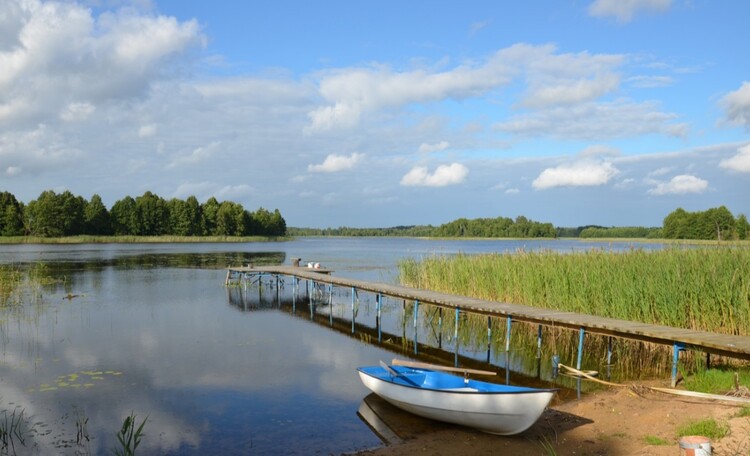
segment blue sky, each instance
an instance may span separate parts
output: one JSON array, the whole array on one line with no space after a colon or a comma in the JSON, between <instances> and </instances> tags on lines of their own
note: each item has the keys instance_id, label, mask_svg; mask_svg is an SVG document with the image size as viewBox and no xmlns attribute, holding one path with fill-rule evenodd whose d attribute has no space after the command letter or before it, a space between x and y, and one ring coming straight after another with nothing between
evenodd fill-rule
<instances>
[{"instance_id":1,"label":"blue sky","mask_svg":"<svg viewBox=\"0 0 750 456\"><path fill-rule=\"evenodd\" d=\"M137 196L149 190L165 198L214 197L242 203L248 209L279 208L290 226L330 227L343 226L368 227L444 223L460 217L523 216L557 225L656 226L677 206L692 211L725 205L736 215L750 212L750 66L744 37L750 4L744 1L614 0L514 2L472 1L357 2L132 0L61 1L11 0L0 3L0 187L28 203L45 190L68 190L88 198L97 192L109 206L126 195Z\"/></svg>"}]
</instances>

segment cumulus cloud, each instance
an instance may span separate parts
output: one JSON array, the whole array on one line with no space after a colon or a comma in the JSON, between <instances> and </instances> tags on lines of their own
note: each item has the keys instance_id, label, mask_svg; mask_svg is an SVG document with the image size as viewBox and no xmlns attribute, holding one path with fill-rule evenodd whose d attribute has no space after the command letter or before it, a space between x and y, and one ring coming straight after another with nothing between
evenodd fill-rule
<instances>
[{"instance_id":1,"label":"cumulus cloud","mask_svg":"<svg viewBox=\"0 0 750 456\"><path fill-rule=\"evenodd\" d=\"M720 167L734 171L741 172L746 172L750 173L750 144L746 145L746 146L739 148L737 154L727 159L722 160L719 165Z\"/></svg>"},{"instance_id":2,"label":"cumulus cloud","mask_svg":"<svg viewBox=\"0 0 750 456\"><path fill-rule=\"evenodd\" d=\"M702 193L706 191L708 187L708 181L705 180L692 175L679 175L672 178L669 182L659 183L656 187L649 190L648 193L655 195L681 194L696 193Z\"/></svg>"},{"instance_id":3,"label":"cumulus cloud","mask_svg":"<svg viewBox=\"0 0 750 456\"><path fill-rule=\"evenodd\" d=\"M426 167L418 166L411 169L407 174L403 176L400 182L402 186L416 186L439 187L458 184L464 181L468 173L468 168L459 163L453 163L449 165L441 165L437 167L434 173L430 174Z\"/></svg>"},{"instance_id":4,"label":"cumulus cloud","mask_svg":"<svg viewBox=\"0 0 750 456\"><path fill-rule=\"evenodd\" d=\"M308 172L323 172L327 173L336 172L352 169L354 167L364 158L364 154L360 153L354 153L348 156L332 154L328 155L322 164L312 164L308 165Z\"/></svg>"},{"instance_id":5,"label":"cumulus cloud","mask_svg":"<svg viewBox=\"0 0 750 456\"><path fill-rule=\"evenodd\" d=\"M720 102L725 110L728 121L735 124L744 126L750 132L750 82L744 82L738 90L731 92L723 97Z\"/></svg>"},{"instance_id":6,"label":"cumulus cloud","mask_svg":"<svg viewBox=\"0 0 750 456\"><path fill-rule=\"evenodd\" d=\"M94 17L91 10L79 4L70 2L43 2L39 0L7 0L3 3L0 54L0 93L5 94L0 101L0 125L11 122L15 125L35 125L42 121L49 122L55 117L67 122L85 119L101 104L109 100L119 100L143 95L153 81L161 76L171 60L203 42L199 25L194 21L180 22L171 17L139 15L132 10L127 9Z\"/></svg>"},{"instance_id":7,"label":"cumulus cloud","mask_svg":"<svg viewBox=\"0 0 750 456\"><path fill-rule=\"evenodd\" d=\"M547 168L532 182L532 186L537 190L541 190L558 187L597 186L605 184L612 178L619 173L618 169L614 167L612 163L608 162L599 163L588 161L582 161L570 164L563 164L553 168Z\"/></svg>"},{"instance_id":8,"label":"cumulus cloud","mask_svg":"<svg viewBox=\"0 0 750 456\"><path fill-rule=\"evenodd\" d=\"M630 22L639 12L664 12L668 10L672 4L672 0L596 0L589 6L588 11L590 15L600 17L605 17L609 16L614 17L621 22Z\"/></svg>"},{"instance_id":9,"label":"cumulus cloud","mask_svg":"<svg viewBox=\"0 0 750 456\"><path fill-rule=\"evenodd\" d=\"M418 151L421 153L428 153L441 151L446 149L449 147L449 143L446 141L442 141L435 144L422 143L419 147Z\"/></svg>"}]
</instances>

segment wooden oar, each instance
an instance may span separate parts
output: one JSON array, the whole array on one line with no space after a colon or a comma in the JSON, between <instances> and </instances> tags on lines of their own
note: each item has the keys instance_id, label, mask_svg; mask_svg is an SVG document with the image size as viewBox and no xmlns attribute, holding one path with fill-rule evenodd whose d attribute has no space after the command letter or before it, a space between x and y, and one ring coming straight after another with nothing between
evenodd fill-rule
<instances>
[{"instance_id":1,"label":"wooden oar","mask_svg":"<svg viewBox=\"0 0 750 456\"><path fill-rule=\"evenodd\" d=\"M380 362L380 366L382 367L394 377L398 377L403 379L405 381L413 386L419 386L412 380L403 374L397 371L392 368L388 364L381 360Z\"/></svg>"},{"instance_id":2,"label":"wooden oar","mask_svg":"<svg viewBox=\"0 0 750 456\"><path fill-rule=\"evenodd\" d=\"M457 368L412 361L396 359L392 359L392 364L395 365L416 368L445 371L454 372L458 372L466 374L485 375L498 375L495 373L497 372L465 368Z\"/></svg>"}]
</instances>

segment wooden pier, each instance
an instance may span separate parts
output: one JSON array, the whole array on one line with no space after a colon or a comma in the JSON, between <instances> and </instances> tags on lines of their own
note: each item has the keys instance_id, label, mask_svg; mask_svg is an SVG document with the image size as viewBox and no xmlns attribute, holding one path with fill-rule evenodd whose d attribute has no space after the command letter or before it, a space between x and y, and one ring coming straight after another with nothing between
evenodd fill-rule
<instances>
[{"instance_id":1,"label":"wooden pier","mask_svg":"<svg viewBox=\"0 0 750 456\"><path fill-rule=\"evenodd\" d=\"M429 304L455 310L457 319L459 311L503 318L507 319L508 329L513 321L525 322L539 325L569 328L580 332L577 368L580 369L585 332L670 346L673 350L672 385L676 383L679 352L688 349L703 351L709 356L713 354L744 360L750 360L750 337L716 333L643 323L509 303L503 303L408 287L333 276L330 269L316 269L305 267L280 265L257 267L230 267L227 271L227 284L235 277L250 275L288 276L330 286L351 288L353 293L357 290L412 301L418 304Z\"/></svg>"}]
</instances>

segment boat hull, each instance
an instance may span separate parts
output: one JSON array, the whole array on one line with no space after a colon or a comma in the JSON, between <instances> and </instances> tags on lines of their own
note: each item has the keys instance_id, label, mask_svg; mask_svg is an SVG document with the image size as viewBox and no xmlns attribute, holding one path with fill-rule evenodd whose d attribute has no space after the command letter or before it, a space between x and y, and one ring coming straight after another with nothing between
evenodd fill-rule
<instances>
[{"instance_id":1,"label":"boat hull","mask_svg":"<svg viewBox=\"0 0 750 456\"><path fill-rule=\"evenodd\" d=\"M501 435L513 435L524 431L536 422L555 394L555 389L541 389L499 385L473 380L465 382L463 378L448 374L424 369L407 369L392 367L398 370L398 375L394 376L383 368L378 366L358 368L360 378L365 386L373 392L398 408L426 418L471 427L489 433Z\"/></svg>"}]
</instances>

